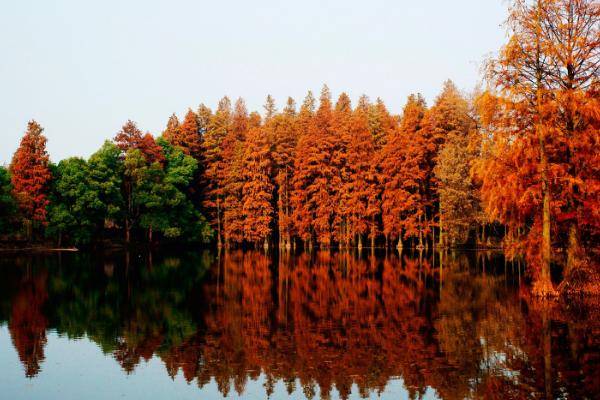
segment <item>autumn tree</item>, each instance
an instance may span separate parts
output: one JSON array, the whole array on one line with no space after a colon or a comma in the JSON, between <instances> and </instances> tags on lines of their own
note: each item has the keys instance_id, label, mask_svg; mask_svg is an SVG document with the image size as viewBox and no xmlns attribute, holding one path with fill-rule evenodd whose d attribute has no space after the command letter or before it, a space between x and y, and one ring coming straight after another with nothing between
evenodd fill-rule
<instances>
[{"instance_id":1,"label":"autumn tree","mask_svg":"<svg viewBox=\"0 0 600 400\"><path fill-rule=\"evenodd\" d=\"M174 112L169 118L165 129L162 133L162 136L168 141L174 140L180 136L179 130L181 125L179 119Z\"/></svg>"},{"instance_id":2,"label":"autumn tree","mask_svg":"<svg viewBox=\"0 0 600 400\"><path fill-rule=\"evenodd\" d=\"M368 233L371 243L371 248L375 247L375 241L378 233L377 218L380 212L380 203L379 174L376 163L372 161L376 159L376 139L369 130L369 109L359 105L354 111L350 122L351 124L347 132L349 138L345 140L347 148L348 179L343 190L345 207L347 211L350 236L357 237L357 246L362 248L362 236Z\"/></svg>"},{"instance_id":3,"label":"autumn tree","mask_svg":"<svg viewBox=\"0 0 600 400\"><path fill-rule=\"evenodd\" d=\"M270 120L265 122L264 128L271 144L272 152L271 156L273 163L272 167L277 196L277 225L279 233L279 245L283 248L291 248L292 244L292 211L291 207L292 181L294 174L294 161L299 134L297 123L297 118L294 100L290 96L282 113L277 115Z\"/></svg>"},{"instance_id":4,"label":"autumn tree","mask_svg":"<svg viewBox=\"0 0 600 400\"><path fill-rule=\"evenodd\" d=\"M294 166L296 172L293 180L294 193L292 200L295 224L299 236L307 245L312 245L313 235L324 246L330 246L333 237L332 232L333 213L335 207L332 188L333 166L331 159L334 147L333 136L331 131L332 113L331 94L325 85L321 93L319 107L314 116L307 118L306 123L307 132L300 135ZM299 121L301 130L303 128L304 118L308 113L301 110Z\"/></svg>"},{"instance_id":5,"label":"autumn tree","mask_svg":"<svg viewBox=\"0 0 600 400\"><path fill-rule=\"evenodd\" d=\"M567 230L572 244L571 256L579 246L579 233L576 225L583 215L592 216L597 208L597 201L589 200L586 181L590 183L593 191L595 178L587 174L595 170L592 153L595 131L594 122L597 118L597 101L593 100L599 65L598 37L599 9L594 1L583 0L543 1L535 2L515 2L511 10L509 21L511 39L503 48L498 59L490 63L490 82L497 91L496 98L488 95L484 115L488 116L486 127L491 157L482 160L478 168L482 181L482 193L488 205L488 211L513 230L522 231L517 242L527 249L535 280L534 291L541 296L556 294L550 278L550 266L552 251L552 231L559 234ZM509 195L499 192L506 189L491 180L499 174L515 190ZM507 166L504 160L513 160L512 165ZM596 224L597 218L592 217L592 226Z\"/></svg>"},{"instance_id":6,"label":"autumn tree","mask_svg":"<svg viewBox=\"0 0 600 400\"><path fill-rule=\"evenodd\" d=\"M469 147L469 136L474 128L474 120L470 114L469 103L458 90L452 81L446 81L442 90L428 114L428 128L430 132L424 143L426 151L423 167L426 171L425 194L428 200L429 210L429 219L434 220L439 212L440 244L444 245L448 243L464 243L468 238L470 230L475 224L477 201L470 175L471 163L475 155ZM443 236L446 230L448 240Z\"/></svg>"},{"instance_id":7,"label":"autumn tree","mask_svg":"<svg viewBox=\"0 0 600 400\"><path fill-rule=\"evenodd\" d=\"M114 141L124 154L128 149L138 149L141 145L143 136L142 131L138 128L136 123L132 120L128 120L114 138Z\"/></svg>"},{"instance_id":8,"label":"autumn tree","mask_svg":"<svg viewBox=\"0 0 600 400\"><path fill-rule=\"evenodd\" d=\"M264 242L264 247L268 247L268 242L271 231L271 225L273 210L272 205L273 185L271 181L271 173L272 163L270 151L270 144L267 136L264 131L258 124L254 123L249 129L246 137L244 155L242 197L242 213L244 220L244 239L250 243L254 243L256 247L260 241Z\"/></svg>"},{"instance_id":9,"label":"autumn tree","mask_svg":"<svg viewBox=\"0 0 600 400\"><path fill-rule=\"evenodd\" d=\"M47 221L46 209L48 204L48 193L51 176L49 168L49 157L46 150L46 138L43 134L43 129L37 122L32 120L28 124L27 129L16 152L14 153L10 167L11 179L15 195L30 238L32 223L38 223L45 225Z\"/></svg>"},{"instance_id":10,"label":"autumn tree","mask_svg":"<svg viewBox=\"0 0 600 400\"><path fill-rule=\"evenodd\" d=\"M223 234L225 241L225 245L229 246L234 243L242 243L244 239L243 193L244 179L244 152L246 136L249 122L249 118L244 100L240 98L236 101L232 117L231 129L223 140L223 158L224 162L218 174L223 185Z\"/></svg>"},{"instance_id":11,"label":"autumn tree","mask_svg":"<svg viewBox=\"0 0 600 400\"><path fill-rule=\"evenodd\" d=\"M351 186L350 181L350 166L347 158L348 154L348 148L351 137L350 130L352 114L351 100L346 93L341 93L337 101L333 110L329 139L332 146L330 166L332 168L330 180L330 196L332 200L333 209L332 224L332 236L338 243L340 247L348 247L354 238L349 219L351 211L348 206L349 191Z\"/></svg>"},{"instance_id":12,"label":"autumn tree","mask_svg":"<svg viewBox=\"0 0 600 400\"><path fill-rule=\"evenodd\" d=\"M397 127L397 121L388 111L382 99L378 98L374 104L370 104L368 97L364 96L359 99L359 108L368 108L368 122L370 131L373 138L373 142L376 150L379 151L385 146L390 135L394 133Z\"/></svg>"},{"instance_id":13,"label":"autumn tree","mask_svg":"<svg viewBox=\"0 0 600 400\"><path fill-rule=\"evenodd\" d=\"M382 209L383 231L386 239L398 239L398 247L402 247L402 239L417 236L422 240L422 221L425 214L426 205L423 200L423 183L426 178L426 172L422 167L424 156L423 151L425 150L421 145L422 124L426 111L425 100L419 95L410 95L405 106L400 126L395 134L390 137L382 150L379 162L382 176Z\"/></svg>"},{"instance_id":14,"label":"autumn tree","mask_svg":"<svg viewBox=\"0 0 600 400\"><path fill-rule=\"evenodd\" d=\"M211 225L216 231L217 244L220 248L222 245L222 223L223 201L223 187L224 185L222 173L225 161L223 154L223 142L228 133L231 129L231 116L232 112L230 98L224 97L220 101L216 112L209 119L203 138L204 166L203 164L204 181L206 185L203 205L208 214L207 216Z\"/></svg>"}]
</instances>

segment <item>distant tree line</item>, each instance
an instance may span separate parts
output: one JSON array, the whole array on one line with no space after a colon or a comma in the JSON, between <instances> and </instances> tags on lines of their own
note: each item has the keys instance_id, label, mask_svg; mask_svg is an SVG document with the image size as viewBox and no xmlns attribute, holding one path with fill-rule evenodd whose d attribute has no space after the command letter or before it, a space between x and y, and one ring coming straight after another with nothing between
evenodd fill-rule
<instances>
[{"instance_id":1,"label":"distant tree line","mask_svg":"<svg viewBox=\"0 0 600 400\"><path fill-rule=\"evenodd\" d=\"M550 278L552 247L567 249L565 274L590 263L600 232L600 162L599 155L600 103L600 6L593 0L539 0L535 2L515 1L510 10L511 39L487 66L487 88L466 97L449 80L430 108L419 94L410 96L400 116L390 114L382 101L362 96L354 108L345 92L334 103L327 85L322 88L318 104L310 91L298 109L290 97L281 111L277 110L274 99L268 95L263 116L248 112L242 98L233 104L224 96L214 112L203 104L196 111L188 110L182 122L173 113L159 139L141 131L129 120L114 138L88 159L71 158L54 165L49 162L41 127L32 120L8 170L0 169L2 231L21 230L29 237L37 230L56 238L57 242L89 243L103 237L107 229L120 230L127 242L143 236L149 241L165 239L212 241L220 246L339 247L387 246L444 247L470 244L484 246L503 245L510 254L527 253L541 295L555 294Z\"/></svg>"}]
</instances>

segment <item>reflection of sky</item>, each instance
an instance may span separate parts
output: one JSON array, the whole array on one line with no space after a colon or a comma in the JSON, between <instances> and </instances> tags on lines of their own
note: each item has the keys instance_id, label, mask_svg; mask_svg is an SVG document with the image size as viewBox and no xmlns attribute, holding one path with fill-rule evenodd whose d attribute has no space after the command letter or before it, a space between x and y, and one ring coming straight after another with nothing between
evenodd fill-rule
<instances>
[{"instance_id":1,"label":"reflection of sky","mask_svg":"<svg viewBox=\"0 0 600 400\"><path fill-rule=\"evenodd\" d=\"M41 372L33 379L26 378L17 354L12 344L7 326L0 325L0 398L5 399L75 400L114 399L219 399L223 398L213 380L202 388L198 388L195 381L188 385L180 371L173 381L169 376L162 361L155 356L148 362L142 361L131 375L126 375L117 362L112 356L103 354L96 344L87 339L70 340L53 332L47 334L48 342L45 348L45 358L41 365ZM370 399L408 399L408 394L404 388L402 379L389 380L385 390L382 394L371 393ZM228 398L265 399L264 378L262 374L256 381L249 380L241 397L232 389ZM297 381L295 392L289 397L284 384L280 380L275 386L271 399L304 399L301 386ZM351 399L360 399L357 386L353 384ZM434 392L429 388L423 399L436 399ZM337 392L334 388L331 394L332 399L340 398ZM318 387L315 399L319 399Z\"/></svg>"}]
</instances>

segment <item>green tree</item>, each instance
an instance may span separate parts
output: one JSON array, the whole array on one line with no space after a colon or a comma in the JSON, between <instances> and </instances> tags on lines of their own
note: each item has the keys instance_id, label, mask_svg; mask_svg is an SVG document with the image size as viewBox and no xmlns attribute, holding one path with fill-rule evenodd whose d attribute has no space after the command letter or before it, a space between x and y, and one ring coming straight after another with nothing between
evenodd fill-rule
<instances>
[{"instance_id":1,"label":"green tree","mask_svg":"<svg viewBox=\"0 0 600 400\"><path fill-rule=\"evenodd\" d=\"M10 172L4 167L0 166L0 234L14 233L15 226L17 215L17 204L13 194L13 187L11 181Z\"/></svg>"},{"instance_id":2,"label":"green tree","mask_svg":"<svg viewBox=\"0 0 600 400\"><path fill-rule=\"evenodd\" d=\"M100 149L89 158L87 165L88 183L90 192L95 192L99 201L98 207L94 209L94 218L101 230L105 225L112 226L118 223L122 217L124 206L124 201L121 189L123 181L123 161L121 157L121 150L112 142L106 141Z\"/></svg>"},{"instance_id":3,"label":"green tree","mask_svg":"<svg viewBox=\"0 0 600 400\"><path fill-rule=\"evenodd\" d=\"M46 230L46 234L57 238L57 243L60 248L65 234L73 244L86 244L92 241L94 235L98 230L97 224L102 221L94 220L95 209L103 207L96 193L90 188L88 176L88 165L84 159L76 157L63 160L57 165L53 167L53 180L50 195L50 203L48 208L49 222Z\"/></svg>"}]
</instances>

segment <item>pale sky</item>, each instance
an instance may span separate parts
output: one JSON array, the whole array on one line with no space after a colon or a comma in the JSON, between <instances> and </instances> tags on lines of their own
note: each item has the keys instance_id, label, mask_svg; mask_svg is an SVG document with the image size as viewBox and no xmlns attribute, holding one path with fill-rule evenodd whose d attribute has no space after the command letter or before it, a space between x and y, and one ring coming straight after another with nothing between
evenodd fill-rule
<instances>
[{"instance_id":1,"label":"pale sky","mask_svg":"<svg viewBox=\"0 0 600 400\"><path fill-rule=\"evenodd\" d=\"M157 135L162 131L170 114L174 111L181 117L189 107L195 110L202 101L213 109L222 96L243 97L249 109L261 111L267 93L273 95L280 110L289 95L300 103L310 88L317 97L323 83L327 84L335 97L345 90L354 102L363 92L373 99L381 96L392 113L399 113L408 95L420 91L430 104L439 92L444 81L450 77L462 90L471 91L481 80L481 64L485 57L496 53L505 40L506 31L502 24L508 14L504 0L371 0L299 1L271 0L208 1L48 0L0 0L0 164L9 163L29 120L35 118L44 128L52 161L76 155L88 157L107 139L112 138L128 118L136 121L141 129Z\"/></svg>"}]
</instances>

